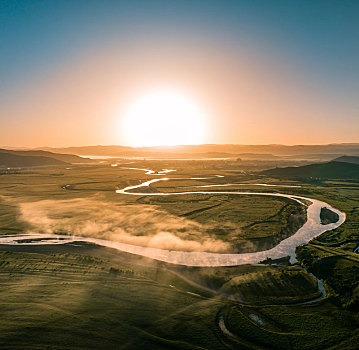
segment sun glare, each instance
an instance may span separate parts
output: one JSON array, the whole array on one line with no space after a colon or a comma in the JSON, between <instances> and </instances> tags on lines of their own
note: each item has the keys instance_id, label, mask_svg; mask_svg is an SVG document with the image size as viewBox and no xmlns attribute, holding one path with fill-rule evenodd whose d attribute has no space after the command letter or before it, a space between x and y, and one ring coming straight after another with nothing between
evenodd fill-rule
<instances>
[{"instance_id":1,"label":"sun glare","mask_svg":"<svg viewBox=\"0 0 359 350\"><path fill-rule=\"evenodd\" d=\"M123 132L128 144L132 146L156 146L165 145L170 146L174 145L195 144L203 143L205 131L205 117L203 111L191 100L185 96L175 92L169 91L156 91L143 96L133 101L124 115L123 126Z\"/></svg>"}]
</instances>

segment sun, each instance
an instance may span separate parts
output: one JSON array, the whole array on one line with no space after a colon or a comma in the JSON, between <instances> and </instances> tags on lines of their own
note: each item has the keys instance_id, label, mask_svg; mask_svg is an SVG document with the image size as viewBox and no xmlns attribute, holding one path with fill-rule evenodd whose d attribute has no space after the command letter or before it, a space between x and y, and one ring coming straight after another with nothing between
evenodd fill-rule
<instances>
[{"instance_id":1,"label":"sun","mask_svg":"<svg viewBox=\"0 0 359 350\"><path fill-rule=\"evenodd\" d=\"M123 135L129 145L136 147L151 146L159 146L164 145L169 146L178 145L199 144L204 142L206 120L205 115L199 106L186 96L176 92L164 90L166 91L156 91L148 93L134 100L125 113L124 116L122 128Z\"/></svg>"}]
</instances>

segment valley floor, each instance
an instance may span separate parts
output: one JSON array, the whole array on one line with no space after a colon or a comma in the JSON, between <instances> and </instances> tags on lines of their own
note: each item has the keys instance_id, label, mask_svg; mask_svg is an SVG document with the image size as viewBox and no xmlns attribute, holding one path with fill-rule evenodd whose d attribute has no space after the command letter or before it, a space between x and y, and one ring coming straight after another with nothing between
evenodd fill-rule
<instances>
[{"instance_id":1,"label":"valley floor","mask_svg":"<svg viewBox=\"0 0 359 350\"><path fill-rule=\"evenodd\" d=\"M359 257L356 253L358 245L359 211L359 184L348 181L295 182L261 177L260 182L301 187L283 187L274 191L312 197L326 202L347 214L347 221L335 230L326 232L297 250L298 263L291 264L285 259L278 260L276 265L246 265L227 267L192 267L170 264L91 244L77 242L55 245L0 245L0 348L5 349L296 349L356 349L359 340L358 287ZM250 198L233 199L229 196L188 196L187 200L168 200L145 196L136 198L115 193L115 189L137 184L150 178L145 172L102 166L80 166L73 169L43 169L27 173L0 176L0 226L1 234L21 233L33 229L25 219L23 203L37 203L41 201L62 201L95 198L110 205L125 207L150 206L175 217L203 225L213 219L212 231L208 233L210 237L235 244L236 240L246 240L270 237L272 232L283 232L290 235L288 218L299 209L285 201L254 201ZM245 189L258 191L252 183L259 182L256 174L240 174L223 166L218 171L226 178L178 181L173 186L209 185L233 182L246 183ZM214 171L194 163L192 169L177 167L177 177L196 174L200 177L214 175ZM173 191L169 182L152 186L152 191ZM326 295L322 299L316 278L323 279ZM189 232L179 231L182 239L197 239ZM172 164L156 164L145 166L171 169ZM62 219L70 220L73 213L61 211ZM228 228L221 230L216 225L224 218ZM48 218L58 219L60 211L48 213ZM129 221L122 221L130 229ZM40 206L42 211L50 206ZM136 167L145 168L140 162ZM151 226L146 228L152 235Z\"/></svg>"}]
</instances>

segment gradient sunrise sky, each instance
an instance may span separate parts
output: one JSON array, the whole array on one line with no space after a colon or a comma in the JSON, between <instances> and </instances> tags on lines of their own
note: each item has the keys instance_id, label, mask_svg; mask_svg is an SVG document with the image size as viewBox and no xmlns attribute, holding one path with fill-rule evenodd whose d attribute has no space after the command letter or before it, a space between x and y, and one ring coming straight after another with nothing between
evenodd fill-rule
<instances>
[{"instance_id":1,"label":"gradient sunrise sky","mask_svg":"<svg viewBox=\"0 0 359 350\"><path fill-rule=\"evenodd\" d=\"M266 144L271 143L298 144L316 144L340 142L359 142L359 1L340 0L336 1L270 1L266 0L230 1L191 0L171 1L112 1L108 0L16 1L0 0L0 146L67 146L99 144L126 144L120 129L122 119L130 101L150 91L169 88L187 96L205 112L207 123L204 143Z\"/></svg>"}]
</instances>

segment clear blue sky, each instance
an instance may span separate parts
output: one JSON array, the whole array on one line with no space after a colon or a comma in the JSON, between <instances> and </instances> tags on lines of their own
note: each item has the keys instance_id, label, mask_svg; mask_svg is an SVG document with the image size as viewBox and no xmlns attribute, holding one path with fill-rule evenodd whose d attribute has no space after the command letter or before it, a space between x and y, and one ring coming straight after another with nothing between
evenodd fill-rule
<instances>
[{"instance_id":1,"label":"clear blue sky","mask_svg":"<svg viewBox=\"0 0 359 350\"><path fill-rule=\"evenodd\" d=\"M249 0L245 1L185 1L150 1L69 0L55 1L8 1L0 0L0 132L1 144L35 145L34 142L9 137L9 133L22 126L43 125L42 120L47 118L47 124L58 123L61 118L67 125L76 118L77 109L71 112L69 99L64 97L61 103L67 106L62 116L52 114L51 108L47 107L47 116L37 107L42 101L34 92L38 86L38 94L42 93L44 81L53 79L54 72L64 71L64 77L71 71L70 65L77 60L86 61L85 56L97 51L113 59L125 56L130 46L131 60L144 59L147 55L153 58L158 53L171 56L175 49L188 53L189 60L212 55L217 57L211 67L219 71L229 62L239 62L242 56L248 60L255 56L258 67L269 67L289 83L298 84L312 96L303 98L303 103L308 103L308 97L319 102L313 107L318 115L317 125L321 125L327 137L318 137L318 143L329 142L354 142L359 140L359 1L264 1ZM220 110L221 99L217 101L216 113L223 114L220 118L228 118L228 131L224 126L222 132L213 131L208 137L208 142L233 143L289 143L287 138L280 139L279 134L273 134L273 138L261 136L253 131L253 138L243 133L237 136L229 131L236 124L236 111ZM99 131L95 116L88 116L93 119L98 132L98 140L89 129L88 139L84 138L77 143L121 143L121 139L116 140L114 135L110 136L105 129ZM293 137L296 143L314 143L315 137L309 137L305 127L300 126ZM302 117L304 124L313 121L313 114L300 107L301 92L293 103ZM200 84L205 85L205 78L197 77L197 89L202 91L203 100L211 100L215 91L209 92L199 88ZM60 145L60 138L42 138L39 142ZM275 106L268 117L279 126L284 117L275 120ZM233 82L228 80L221 88L231 90ZM237 117L251 119L250 113L245 117L239 106ZM173 82L173 71L166 76ZM78 84L85 84L83 75L80 80ZM255 123L257 128L261 125L259 118ZM63 141L72 142L73 138L69 137ZM75 124L74 133L80 131ZM121 66L117 66L121 78ZM338 117L342 121L338 129ZM103 66L108 61L101 59ZM248 122L245 127L250 131ZM38 98L36 103L30 100ZM87 71L84 76L91 74Z\"/></svg>"}]
</instances>

